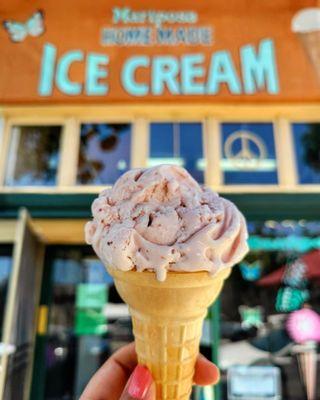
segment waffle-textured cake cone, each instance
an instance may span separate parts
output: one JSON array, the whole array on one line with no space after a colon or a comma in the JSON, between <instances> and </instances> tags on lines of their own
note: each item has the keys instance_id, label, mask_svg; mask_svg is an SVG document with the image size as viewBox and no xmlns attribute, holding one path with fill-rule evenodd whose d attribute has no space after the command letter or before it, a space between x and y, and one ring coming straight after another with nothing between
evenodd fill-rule
<instances>
[{"instance_id":1,"label":"waffle-textured cake cone","mask_svg":"<svg viewBox=\"0 0 320 400\"><path fill-rule=\"evenodd\" d=\"M194 272L182 273L168 272L165 282L159 282L156 278L154 272L121 271L109 267L108 271L114 277L117 290L124 301L128 304L132 318L138 362L147 366L150 370L156 383L157 393L157 400L189 400L192 388L195 362L198 354L203 321L206 315L208 306L216 299L220 292L224 281L230 273L230 269L225 269L213 278L206 272Z\"/></svg>"},{"instance_id":2,"label":"waffle-textured cake cone","mask_svg":"<svg viewBox=\"0 0 320 400\"><path fill-rule=\"evenodd\" d=\"M313 66L319 80L320 80L320 31L313 31L311 32L302 32L298 33L298 35L303 46Z\"/></svg>"}]
</instances>

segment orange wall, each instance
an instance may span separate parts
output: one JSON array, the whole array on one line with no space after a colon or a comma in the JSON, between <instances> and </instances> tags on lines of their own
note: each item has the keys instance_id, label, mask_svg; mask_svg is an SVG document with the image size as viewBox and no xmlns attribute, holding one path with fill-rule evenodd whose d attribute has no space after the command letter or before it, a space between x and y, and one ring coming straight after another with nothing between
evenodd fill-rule
<instances>
[{"instance_id":1,"label":"orange wall","mask_svg":"<svg viewBox=\"0 0 320 400\"><path fill-rule=\"evenodd\" d=\"M42 10L45 30L42 35L33 37L29 34L20 42L14 43L10 38L9 26L0 26L0 104L32 103L33 104L130 102L149 101L154 103L169 102L273 102L320 101L320 80L317 76L315 67L311 62L297 35L291 31L291 21L294 14L305 7L315 6L317 1L305 0L210 0L183 0L150 2L146 0L129 0L125 2L101 0L70 0L66 1L48 0L39 1L11 0L0 5L0 15L2 21L26 22L38 8ZM178 45L122 46L102 46L100 40L102 27L137 27L144 26L156 30L155 25L148 23L112 24L112 7L121 5L136 10L194 11L198 14L197 24L164 24L163 28L196 27L210 27L213 33L213 41L211 45L203 46ZM181 69L181 56L199 54L204 57L204 63L198 66L203 69L203 77L194 77L194 83L203 83L204 93L200 94L181 93L181 70L175 77L181 94L172 94L165 83L163 93L159 94L152 93L153 88L150 82L154 57L161 56L175 56ZM274 59L278 82L278 91L272 94L264 84L251 94L246 92L241 66L240 49L250 44L257 53L263 39L270 39L275 47ZM54 45L57 51L54 67L56 73L57 62L69 51L80 50L84 60L72 63L68 72L68 79L81 85L81 92L73 95L64 93L53 81L52 91L47 95L39 95L39 81L41 73L41 61L46 43ZM230 93L230 83L220 81L216 93L208 92L208 79L211 56L220 51L229 51L241 89L239 93ZM100 95L87 95L86 90L86 61L89 53L97 53L109 56L109 63L106 67L108 76L100 79L97 83L108 84L108 92ZM138 67L133 79L139 84L148 85L148 93L137 97L126 90L121 82L121 74L127 60L138 55L150 56L150 67ZM22 29L30 29L23 24Z\"/></svg>"}]
</instances>

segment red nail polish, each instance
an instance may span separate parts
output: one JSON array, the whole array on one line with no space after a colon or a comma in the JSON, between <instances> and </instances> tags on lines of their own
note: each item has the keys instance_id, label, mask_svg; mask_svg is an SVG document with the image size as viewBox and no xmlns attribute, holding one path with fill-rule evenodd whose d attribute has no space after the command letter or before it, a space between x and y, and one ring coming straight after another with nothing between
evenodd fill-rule
<instances>
[{"instance_id":1,"label":"red nail polish","mask_svg":"<svg viewBox=\"0 0 320 400\"><path fill-rule=\"evenodd\" d=\"M128 388L128 394L133 398L142 400L146 395L148 390L150 387L152 383L152 376L149 370L145 367L141 365L137 365L131 377Z\"/></svg>"}]
</instances>

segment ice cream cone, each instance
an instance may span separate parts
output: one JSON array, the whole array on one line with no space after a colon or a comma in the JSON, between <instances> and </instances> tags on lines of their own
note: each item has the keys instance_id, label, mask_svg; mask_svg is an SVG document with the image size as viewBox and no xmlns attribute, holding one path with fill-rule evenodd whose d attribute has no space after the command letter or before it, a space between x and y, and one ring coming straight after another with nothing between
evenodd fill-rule
<instances>
[{"instance_id":1,"label":"ice cream cone","mask_svg":"<svg viewBox=\"0 0 320 400\"><path fill-rule=\"evenodd\" d=\"M313 66L319 80L320 81L320 7L308 7L298 11L293 17L291 26L292 30L298 37L310 61Z\"/></svg>"},{"instance_id":2,"label":"ice cream cone","mask_svg":"<svg viewBox=\"0 0 320 400\"><path fill-rule=\"evenodd\" d=\"M92 205L93 220L85 225L86 242L92 246L113 277L120 296L128 304L132 318L138 361L148 367L152 373L157 387L157 400L188 400L191 392L196 358L198 354L203 320L207 312L207 307L216 299L232 266L240 262L248 251L248 233L244 217L234 204L215 193L210 189L201 187L181 166L160 165L147 169L134 169L121 176L112 188L102 192Z\"/></svg>"},{"instance_id":3,"label":"ice cream cone","mask_svg":"<svg viewBox=\"0 0 320 400\"><path fill-rule=\"evenodd\" d=\"M298 354L298 360L300 368L300 373L304 383L306 389L307 399L310 400L316 400L316 388L317 386L316 383L317 363L316 342L308 342L304 351Z\"/></svg>"},{"instance_id":4,"label":"ice cream cone","mask_svg":"<svg viewBox=\"0 0 320 400\"><path fill-rule=\"evenodd\" d=\"M306 32L302 32L298 33L299 38L302 44L307 55L313 66L319 80L320 80L320 30L318 31Z\"/></svg>"},{"instance_id":5,"label":"ice cream cone","mask_svg":"<svg viewBox=\"0 0 320 400\"><path fill-rule=\"evenodd\" d=\"M198 354L203 322L206 315L208 306L216 299L222 289L223 283L230 273L230 268L225 269L218 273L215 277L211 277L207 272L168 272L165 282L159 282L153 272L122 271L109 267L108 271L114 278L116 287L123 300L128 304L132 318L138 362L147 366L150 370L156 383L157 393L157 400L189 400L192 388L195 363Z\"/></svg>"}]
</instances>

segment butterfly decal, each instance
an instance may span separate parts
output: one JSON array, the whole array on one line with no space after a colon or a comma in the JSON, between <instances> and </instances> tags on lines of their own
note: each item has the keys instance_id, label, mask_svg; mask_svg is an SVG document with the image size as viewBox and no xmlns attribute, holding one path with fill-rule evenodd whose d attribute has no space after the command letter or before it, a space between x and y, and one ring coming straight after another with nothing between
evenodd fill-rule
<instances>
[{"instance_id":1,"label":"butterfly decal","mask_svg":"<svg viewBox=\"0 0 320 400\"><path fill-rule=\"evenodd\" d=\"M258 280L261 276L261 265L259 260L257 260L250 264L246 262L241 262L240 267L241 274L243 278L244 279L248 281L254 281Z\"/></svg>"},{"instance_id":2,"label":"butterfly decal","mask_svg":"<svg viewBox=\"0 0 320 400\"><path fill-rule=\"evenodd\" d=\"M43 34L45 30L44 21L44 13L42 10L38 10L25 22L19 22L11 20L7 20L3 21L3 25L9 36L12 42L17 43L22 42L28 35L33 37L37 37Z\"/></svg>"}]
</instances>

